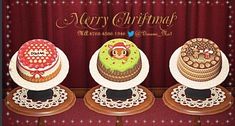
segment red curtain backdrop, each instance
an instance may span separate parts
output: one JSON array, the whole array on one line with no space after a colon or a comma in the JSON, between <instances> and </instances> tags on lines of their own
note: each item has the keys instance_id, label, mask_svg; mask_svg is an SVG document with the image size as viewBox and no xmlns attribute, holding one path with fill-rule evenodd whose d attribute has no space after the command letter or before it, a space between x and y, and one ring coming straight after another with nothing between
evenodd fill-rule
<instances>
[{"instance_id":1,"label":"red curtain backdrop","mask_svg":"<svg viewBox=\"0 0 235 126\"><path fill-rule=\"evenodd\" d=\"M70 62L70 70L68 75L63 84L69 87L92 87L97 85L90 75L88 67L90 58L95 51L100 48L103 43L110 39L118 37L126 38L131 40L147 55L150 65L150 70L148 76L142 84L148 87L168 87L176 83L169 71L168 64L171 54L186 41L192 38L199 37L204 37L212 40L218 44L221 49L227 56L230 62L230 74L223 84L226 86L234 86L234 79L235 75L234 70L234 50L235 48L233 31L234 23L234 2L230 0L207 1L203 0L198 1L194 0L190 1L180 0L176 0L172 1L168 0L148 0L144 1L140 0L89 0L67 0L69 1L51 0L4 0L3 3L3 60L4 64L3 69L4 70L3 83L4 87L12 88L16 86L11 79L8 72L8 64L10 59L23 43L29 40L37 38L47 39L52 42L63 51L67 55ZM85 11L90 15L100 15L112 17L117 13L123 11L130 12L130 16L135 16L147 12L152 15L159 16L166 16L176 12L177 18L169 29L172 34L171 36L165 36L161 37L151 36L134 37L130 38L127 35L123 36L79 36L77 33L78 30L85 30L94 31L88 28L79 26L74 26L74 22L65 28L58 28L55 21L65 19L72 20L71 13L77 13L80 17ZM118 28L109 21L107 27L97 31L121 31L126 33L132 30L136 31L143 30L150 32L159 31L159 27L145 24L141 27L135 24L127 28Z\"/></svg>"}]
</instances>

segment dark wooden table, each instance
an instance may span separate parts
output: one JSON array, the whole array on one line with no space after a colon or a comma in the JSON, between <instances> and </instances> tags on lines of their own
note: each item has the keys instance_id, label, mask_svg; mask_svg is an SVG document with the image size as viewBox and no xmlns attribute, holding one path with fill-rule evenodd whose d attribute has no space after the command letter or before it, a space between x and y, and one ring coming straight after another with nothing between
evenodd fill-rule
<instances>
[{"instance_id":1,"label":"dark wooden table","mask_svg":"<svg viewBox=\"0 0 235 126\"><path fill-rule=\"evenodd\" d=\"M166 106L167 106L171 109L180 113L191 115L193 116L194 123L192 124L195 126L200 126L200 116L207 115L212 115L220 113L225 111L231 107L234 101L234 99L232 95L228 90L221 86L217 86L225 92L225 97L226 95L225 101L221 103L218 105L212 107L198 108L194 107L196 108L181 105L181 104L174 101L175 100L171 98L171 92L172 92L174 88L178 87L181 84L177 84L167 89L163 95L163 100Z\"/></svg>"},{"instance_id":2,"label":"dark wooden table","mask_svg":"<svg viewBox=\"0 0 235 126\"><path fill-rule=\"evenodd\" d=\"M134 115L135 114L141 113L149 109L154 103L155 99L152 93L148 89L143 86L138 86L138 87L143 89L146 94L147 97L144 102L136 106L129 108L124 108L120 109L116 108L110 108L103 106L102 106L95 102L92 98L92 94L95 90L96 89L100 87L101 86L98 86L94 87L87 92L84 98L84 102L87 107L92 110L98 113L111 116L115 116L116 118L116 126L121 126L123 125L122 120L122 116Z\"/></svg>"},{"instance_id":3,"label":"dark wooden table","mask_svg":"<svg viewBox=\"0 0 235 126\"><path fill-rule=\"evenodd\" d=\"M74 94L71 90L64 86L60 85L58 86L63 89L64 89L67 94L67 98L64 102L64 103L58 105L50 108L44 109L29 109L25 107L22 107L15 103L12 98L14 93L19 89L22 87L18 87L14 89L6 96L5 101L6 107L13 112L14 112L21 115L34 117L38 117L38 124L39 126L43 126L44 124L43 117L48 116L50 116L58 114L66 111L72 107L75 104L76 98Z\"/></svg>"}]
</instances>

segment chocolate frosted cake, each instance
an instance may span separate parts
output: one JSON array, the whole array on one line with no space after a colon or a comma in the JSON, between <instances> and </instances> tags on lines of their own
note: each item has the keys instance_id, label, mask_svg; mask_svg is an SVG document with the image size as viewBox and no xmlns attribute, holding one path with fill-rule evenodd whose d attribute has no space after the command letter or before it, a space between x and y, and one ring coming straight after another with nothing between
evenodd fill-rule
<instances>
[{"instance_id":1,"label":"chocolate frosted cake","mask_svg":"<svg viewBox=\"0 0 235 126\"><path fill-rule=\"evenodd\" d=\"M218 75L221 69L221 63L222 65L221 58L221 52L219 48L213 41L203 38L196 38L188 41L182 46L180 54L178 61L177 66L181 74L187 78L194 81L207 81L212 79Z\"/></svg>"}]
</instances>

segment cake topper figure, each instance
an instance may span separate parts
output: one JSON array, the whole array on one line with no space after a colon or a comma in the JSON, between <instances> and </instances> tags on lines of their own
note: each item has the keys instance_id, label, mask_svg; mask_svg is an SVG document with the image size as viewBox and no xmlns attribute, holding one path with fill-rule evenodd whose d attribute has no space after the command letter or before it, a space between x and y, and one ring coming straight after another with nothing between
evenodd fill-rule
<instances>
[{"instance_id":1,"label":"cake topper figure","mask_svg":"<svg viewBox=\"0 0 235 126\"><path fill-rule=\"evenodd\" d=\"M115 58L120 59L122 59L126 61L128 59L128 55L129 51L128 50L130 47L130 45L125 45L125 43L123 42L119 42L113 45L109 45L110 51L110 55Z\"/></svg>"},{"instance_id":2,"label":"cake topper figure","mask_svg":"<svg viewBox=\"0 0 235 126\"><path fill-rule=\"evenodd\" d=\"M210 58L210 54L213 54L213 51L206 48L204 51L204 57L205 59L209 59Z\"/></svg>"},{"instance_id":3,"label":"cake topper figure","mask_svg":"<svg viewBox=\"0 0 235 126\"><path fill-rule=\"evenodd\" d=\"M193 50L193 57L196 59L200 58L199 57L199 53L200 55L198 48L197 50L197 45L193 47L190 48Z\"/></svg>"}]
</instances>

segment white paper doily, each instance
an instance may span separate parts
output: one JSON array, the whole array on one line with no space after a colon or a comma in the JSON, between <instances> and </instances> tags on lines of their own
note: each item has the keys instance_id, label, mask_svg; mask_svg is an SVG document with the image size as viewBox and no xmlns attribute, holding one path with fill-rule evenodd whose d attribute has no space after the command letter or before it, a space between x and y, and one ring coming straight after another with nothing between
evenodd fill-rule
<instances>
[{"instance_id":1,"label":"white paper doily","mask_svg":"<svg viewBox=\"0 0 235 126\"><path fill-rule=\"evenodd\" d=\"M19 89L14 93L12 98L15 103L22 107L25 107L29 109L43 109L50 108L56 106L57 106L62 103L67 99L67 94L64 89L63 89L58 86L52 88L53 94L53 95L52 99L48 99L45 101L32 101L32 99L29 99L27 98L27 94L28 90L24 88L21 88Z\"/></svg>"},{"instance_id":2,"label":"white paper doily","mask_svg":"<svg viewBox=\"0 0 235 126\"><path fill-rule=\"evenodd\" d=\"M181 47L179 47L172 55L170 59L169 64L170 71L175 80L181 84L182 84L188 87L195 89L208 89L216 86L222 83L226 78L229 72L229 63L227 58L223 52L221 50L222 61L222 65L220 73L214 78L208 81L206 81L200 82L191 80L183 76L179 71L177 65L177 61L179 57L181 49Z\"/></svg>"},{"instance_id":3,"label":"white paper doily","mask_svg":"<svg viewBox=\"0 0 235 126\"><path fill-rule=\"evenodd\" d=\"M131 107L139 105L139 104L144 102L144 101L147 97L146 98L146 94L143 90L143 89L136 87L131 88L132 92L132 97L123 101L119 100L115 101L111 100L113 99L107 98L106 91L109 89L104 87L100 86L102 87L96 89L92 94L92 98L94 101L102 106L105 106L109 108L131 108Z\"/></svg>"},{"instance_id":4,"label":"white paper doily","mask_svg":"<svg viewBox=\"0 0 235 126\"><path fill-rule=\"evenodd\" d=\"M200 108L211 107L217 105L218 105L223 102L226 97L224 92L219 88L218 87L214 87L210 89L211 91L211 97L209 98L204 99L206 100L194 100L190 98L187 98L185 93L185 89L188 87L181 85L176 88L175 87L171 93L171 98L173 98L175 102L180 103L182 105L190 107L195 107Z\"/></svg>"},{"instance_id":5,"label":"white paper doily","mask_svg":"<svg viewBox=\"0 0 235 126\"><path fill-rule=\"evenodd\" d=\"M19 74L17 70L16 61L18 52L15 53L11 59L9 66L9 72L11 77L16 84L24 88L31 90L37 91L49 89L58 85L65 79L69 71L69 62L66 55L65 55L63 51L61 51L58 47L57 49L58 53L61 59L61 69L57 76L50 80L45 82L40 83L36 83L28 81L22 78Z\"/></svg>"},{"instance_id":6,"label":"white paper doily","mask_svg":"<svg viewBox=\"0 0 235 126\"><path fill-rule=\"evenodd\" d=\"M122 90L129 89L136 86L140 84L144 81L148 74L149 70L149 63L147 58L145 54L140 50L139 50L140 52L142 64L142 67L139 74L134 78L128 81L122 82L117 82L111 81L103 77L99 72L97 66L97 59L99 51L99 48L92 56L90 60L89 67L89 68L91 75L96 82L101 85L110 89L117 90Z\"/></svg>"}]
</instances>

